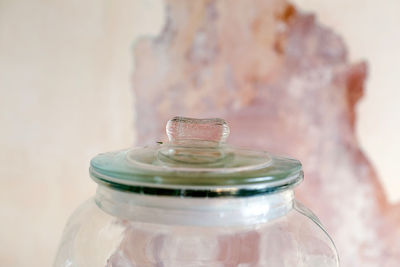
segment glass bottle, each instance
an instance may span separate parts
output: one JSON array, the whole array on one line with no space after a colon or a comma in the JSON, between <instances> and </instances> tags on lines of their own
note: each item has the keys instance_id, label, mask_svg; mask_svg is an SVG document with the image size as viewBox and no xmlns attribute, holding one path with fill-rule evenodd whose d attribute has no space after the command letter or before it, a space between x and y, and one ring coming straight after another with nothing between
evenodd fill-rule
<instances>
[{"instance_id":1,"label":"glass bottle","mask_svg":"<svg viewBox=\"0 0 400 267\"><path fill-rule=\"evenodd\" d=\"M229 127L223 119L195 119L176 117L167 122L168 143L153 146L100 154L91 160L90 175L98 184L96 195L78 208L71 217L64 232L54 266L58 267L105 266L119 267L148 266L182 267L209 266L328 267L339 266L338 256L334 244L315 215L294 198L294 187L302 181L303 174L300 162L291 158L275 156L265 152L232 147L225 142L229 134Z\"/></svg>"}]
</instances>

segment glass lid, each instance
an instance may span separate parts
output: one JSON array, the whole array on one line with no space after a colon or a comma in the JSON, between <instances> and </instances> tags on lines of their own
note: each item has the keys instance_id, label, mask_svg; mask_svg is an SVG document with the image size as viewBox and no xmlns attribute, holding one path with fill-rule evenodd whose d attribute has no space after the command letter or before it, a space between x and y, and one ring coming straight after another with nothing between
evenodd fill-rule
<instances>
[{"instance_id":1,"label":"glass lid","mask_svg":"<svg viewBox=\"0 0 400 267\"><path fill-rule=\"evenodd\" d=\"M234 147L225 143L229 135L229 127L223 119L196 119L180 117L175 117L168 121L166 128L169 142L163 143L158 141L155 145L100 154L92 159L90 170L91 177L97 182L111 187L143 194L166 195L186 197L246 196L251 196L279 191L295 185L303 179L301 163L297 160L285 157L274 156L264 151L257 151Z\"/></svg>"}]
</instances>

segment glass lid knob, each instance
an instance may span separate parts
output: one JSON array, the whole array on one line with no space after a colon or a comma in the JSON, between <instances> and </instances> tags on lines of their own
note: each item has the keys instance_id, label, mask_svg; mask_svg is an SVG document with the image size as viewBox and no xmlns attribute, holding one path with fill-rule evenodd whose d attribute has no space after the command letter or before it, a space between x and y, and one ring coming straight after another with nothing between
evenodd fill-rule
<instances>
[{"instance_id":1,"label":"glass lid knob","mask_svg":"<svg viewBox=\"0 0 400 267\"><path fill-rule=\"evenodd\" d=\"M166 132L168 136L170 143L179 143L182 141L186 141L190 140L197 141L209 141L219 143L225 143L230 131L228 124L222 119L218 118L204 119L200 119L181 117L177 116L169 120L166 126Z\"/></svg>"}]
</instances>

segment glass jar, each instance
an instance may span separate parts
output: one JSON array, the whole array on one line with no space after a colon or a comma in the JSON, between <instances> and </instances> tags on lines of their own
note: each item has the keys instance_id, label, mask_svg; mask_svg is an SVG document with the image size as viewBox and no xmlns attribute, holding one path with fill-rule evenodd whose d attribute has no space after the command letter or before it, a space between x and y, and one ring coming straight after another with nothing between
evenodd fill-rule
<instances>
[{"instance_id":1,"label":"glass jar","mask_svg":"<svg viewBox=\"0 0 400 267\"><path fill-rule=\"evenodd\" d=\"M303 174L300 162L291 158L275 156L265 152L232 147L224 143L229 134L229 126L221 119L195 119L176 117L167 122L168 142L146 147L101 154L91 160L90 175L98 184L97 194L75 211L67 224L55 262L55 267L98 266L128 267L135 266L163 266L168 267L191 266L208 266L328 267L339 266L338 256L334 245L318 219L312 212L295 200L293 188L303 180Z\"/></svg>"}]
</instances>

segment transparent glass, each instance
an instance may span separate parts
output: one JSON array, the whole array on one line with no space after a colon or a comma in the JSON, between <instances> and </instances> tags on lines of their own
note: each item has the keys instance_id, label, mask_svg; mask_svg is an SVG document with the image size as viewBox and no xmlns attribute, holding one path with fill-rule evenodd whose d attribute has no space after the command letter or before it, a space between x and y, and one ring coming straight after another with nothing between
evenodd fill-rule
<instances>
[{"instance_id":1,"label":"transparent glass","mask_svg":"<svg viewBox=\"0 0 400 267\"><path fill-rule=\"evenodd\" d=\"M280 267L335 267L340 265L334 244L315 215L294 199L293 189L251 197L184 198L171 196L151 196L125 192L99 185L96 195L83 204L71 217L65 229L54 266L58 267L107 266L119 267L150 266L178 267L183 266L257 266Z\"/></svg>"}]
</instances>

